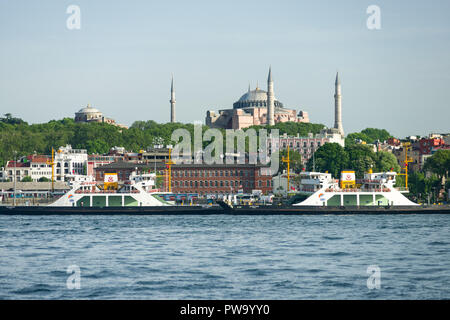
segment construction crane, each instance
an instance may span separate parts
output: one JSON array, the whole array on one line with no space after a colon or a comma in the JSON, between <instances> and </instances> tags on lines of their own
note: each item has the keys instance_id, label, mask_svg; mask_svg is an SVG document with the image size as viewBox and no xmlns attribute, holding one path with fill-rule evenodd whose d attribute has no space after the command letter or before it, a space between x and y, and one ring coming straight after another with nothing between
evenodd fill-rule
<instances>
[{"instance_id":1,"label":"construction crane","mask_svg":"<svg viewBox=\"0 0 450 320\"><path fill-rule=\"evenodd\" d=\"M405 188L408 189L408 163L413 162L413 159L409 157L408 156L408 150L412 149L411 148L411 143L409 142L405 142L401 144L404 148L405 154L405 158L403 162L403 163L405 167L401 169L404 169L405 173L400 173L397 175L404 175L405 177Z\"/></svg>"},{"instance_id":2,"label":"construction crane","mask_svg":"<svg viewBox=\"0 0 450 320\"><path fill-rule=\"evenodd\" d=\"M165 162L167 170L166 169L167 174L167 178L166 182L168 179L168 189L167 187L168 192L171 192L171 166L176 163L171 160L171 154L172 148L169 147L168 149L169 153L169 157L168 161Z\"/></svg>"},{"instance_id":3,"label":"construction crane","mask_svg":"<svg viewBox=\"0 0 450 320\"><path fill-rule=\"evenodd\" d=\"M289 145L287 145L287 157L282 156L282 162L287 163L287 192L291 191L290 190L290 162L289 149Z\"/></svg>"},{"instance_id":4,"label":"construction crane","mask_svg":"<svg viewBox=\"0 0 450 320\"><path fill-rule=\"evenodd\" d=\"M51 161L47 160L46 162L49 166L50 164L52 168L52 175L51 179L52 185L52 194L54 191L54 168L55 164L54 157L54 149L52 146L52 152Z\"/></svg>"}]
</instances>

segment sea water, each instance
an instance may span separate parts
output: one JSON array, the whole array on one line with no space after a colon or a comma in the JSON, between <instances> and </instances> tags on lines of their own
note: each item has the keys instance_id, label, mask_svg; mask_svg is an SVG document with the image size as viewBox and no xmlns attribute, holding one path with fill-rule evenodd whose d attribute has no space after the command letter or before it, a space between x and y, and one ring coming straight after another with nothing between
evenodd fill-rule
<instances>
[{"instance_id":1,"label":"sea water","mask_svg":"<svg viewBox=\"0 0 450 320\"><path fill-rule=\"evenodd\" d=\"M0 299L450 299L450 215L424 215L373 215L237 216L104 216L0 216Z\"/></svg>"}]
</instances>

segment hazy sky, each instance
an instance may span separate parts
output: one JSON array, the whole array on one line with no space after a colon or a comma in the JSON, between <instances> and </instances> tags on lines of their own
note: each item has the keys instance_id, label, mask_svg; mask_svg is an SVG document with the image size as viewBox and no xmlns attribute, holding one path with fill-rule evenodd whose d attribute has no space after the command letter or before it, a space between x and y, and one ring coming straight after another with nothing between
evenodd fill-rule
<instances>
[{"instance_id":1,"label":"hazy sky","mask_svg":"<svg viewBox=\"0 0 450 320\"><path fill-rule=\"evenodd\" d=\"M396 136L450 131L450 1L298 1L213 1L158 1L48 0L44 1L0 0L0 114L9 112L31 123L36 123L73 116L77 110L89 103L120 123L129 125L136 120L153 120L166 123L169 119L170 80L172 72L175 77L178 122L204 121L207 110L228 109L247 90L249 82L266 90L268 67L272 65L275 95L286 107L308 111L311 121L332 127L334 119L334 81L336 70L340 71L342 86L343 122L346 133L358 131L367 127L385 128ZM73 3L81 8L81 30L70 30L66 27L67 7ZM378 5L381 9L381 30L369 30L366 25L368 5Z\"/></svg>"}]
</instances>

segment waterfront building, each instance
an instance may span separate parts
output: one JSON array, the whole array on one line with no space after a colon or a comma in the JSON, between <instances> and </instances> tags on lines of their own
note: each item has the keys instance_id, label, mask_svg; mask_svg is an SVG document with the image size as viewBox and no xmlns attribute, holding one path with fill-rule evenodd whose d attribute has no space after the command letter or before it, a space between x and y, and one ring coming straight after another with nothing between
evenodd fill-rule
<instances>
[{"instance_id":1,"label":"waterfront building","mask_svg":"<svg viewBox=\"0 0 450 320\"><path fill-rule=\"evenodd\" d=\"M60 147L55 154L55 181L79 181L84 180L84 176L88 175L87 174L88 158L87 149L73 149L71 145L65 145L67 146Z\"/></svg>"},{"instance_id":2,"label":"waterfront building","mask_svg":"<svg viewBox=\"0 0 450 320\"><path fill-rule=\"evenodd\" d=\"M51 181L52 175L52 168L51 164L49 164L51 161L51 157L46 155L33 155L32 157L31 155L30 173L30 177L31 177L33 182L38 182L40 178L45 178Z\"/></svg>"},{"instance_id":3,"label":"waterfront building","mask_svg":"<svg viewBox=\"0 0 450 320\"><path fill-rule=\"evenodd\" d=\"M88 157L87 175L95 178L96 176L96 168L116 162L123 162L124 160L124 156L122 155L109 154L105 155L97 154L89 154Z\"/></svg>"},{"instance_id":4,"label":"waterfront building","mask_svg":"<svg viewBox=\"0 0 450 320\"><path fill-rule=\"evenodd\" d=\"M239 192L250 193L254 190L259 190L264 194L268 194L272 192L272 176L270 173L270 167L258 164L181 164L172 166L172 193L196 193L200 196L206 196L213 195L217 197L234 194Z\"/></svg>"},{"instance_id":5,"label":"waterfront building","mask_svg":"<svg viewBox=\"0 0 450 320\"><path fill-rule=\"evenodd\" d=\"M250 90L250 86L245 94L237 101L233 105L233 109L225 109L221 110L217 113L214 111L208 111L205 119L206 125L212 128L235 129L241 129L256 125L275 124L281 122L309 122L309 117L307 112L301 110L298 114L295 109L286 108L274 95L274 82L272 76L272 72L270 67L268 78L268 90L264 91L257 86L255 90Z\"/></svg>"},{"instance_id":6,"label":"waterfront building","mask_svg":"<svg viewBox=\"0 0 450 320\"><path fill-rule=\"evenodd\" d=\"M267 149L270 155L273 151L280 150L286 150L289 145L290 150L294 150L300 153L302 157L302 163L305 165L309 160L312 156L315 151L319 148L326 143L339 143L343 148L345 144L345 140L338 132L330 132L326 129L321 131L321 133L315 135L311 133L308 134L308 136L301 136L298 134L295 136L289 136L286 134L281 135L278 139L271 136L267 139Z\"/></svg>"},{"instance_id":7,"label":"waterfront building","mask_svg":"<svg viewBox=\"0 0 450 320\"><path fill-rule=\"evenodd\" d=\"M47 197L49 199L52 188L52 182L16 182L16 191L14 192L14 182L0 182L0 203L12 205L14 197L14 193L16 194L16 204L33 204L44 203L48 202ZM70 186L66 183L62 182L56 182L53 184L54 192L56 193L63 194L70 190Z\"/></svg>"},{"instance_id":8,"label":"waterfront building","mask_svg":"<svg viewBox=\"0 0 450 320\"><path fill-rule=\"evenodd\" d=\"M20 181L27 176L30 176L31 170L31 163L30 161L32 156L29 156L25 157L21 157L20 159L7 161L5 168L5 172L4 177L7 180L12 182L16 180L18 182Z\"/></svg>"},{"instance_id":9,"label":"waterfront building","mask_svg":"<svg viewBox=\"0 0 450 320\"><path fill-rule=\"evenodd\" d=\"M102 112L88 104L86 107L82 108L77 112L75 114L75 122L89 123L92 122L102 123L106 123L123 128L129 128L126 126L121 124L117 124L115 120L104 116Z\"/></svg>"}]
</instances>

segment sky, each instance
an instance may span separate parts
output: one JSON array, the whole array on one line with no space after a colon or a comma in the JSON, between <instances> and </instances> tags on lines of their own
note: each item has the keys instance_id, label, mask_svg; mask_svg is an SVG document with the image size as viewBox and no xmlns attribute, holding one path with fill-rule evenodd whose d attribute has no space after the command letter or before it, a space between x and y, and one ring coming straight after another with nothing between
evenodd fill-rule
<instances>
[{"instance_id":1,"label":"sky","mask_svg":"<svg viewBox=\"0 0 450 320\"><path fill-rule=\"evenodd\" d=\"M172 73L175 79L177 121L187 123L205 120L207 110L227 109L247 91L249 85L266 90L268 69L272 66L275 96L286 107L308 112L311 122L334 126L334 75L339 71L342 87L343 126L346 133L357 132L368 127L384 128L397 137L450 132L450 1L383 1L379 0L305 1L244 1L206 1L64 0L29 1L21 0L0 0L0 114L10 113L30 123L40 123L71 116L89 103L119 123L130 125L137 120L153 120L164 124L170 120L170 83ZM371 30L366 26L369 15L366 11L371 4L380 7L380 30ZM66 12L70 4L80 7L80 29L67 29L67 21L71 15Z\"/></svg>"}]
</instances>

